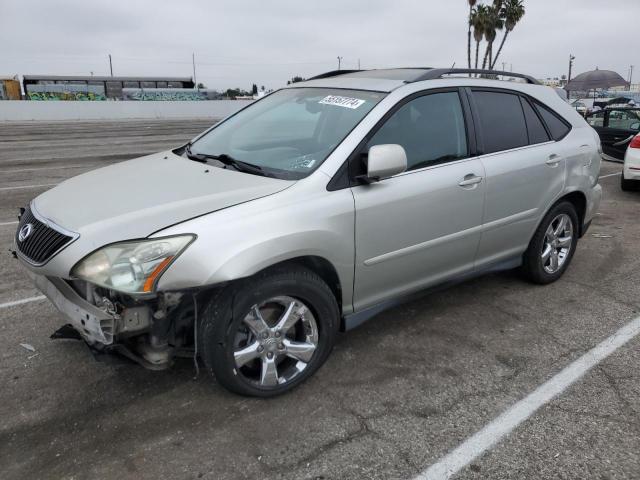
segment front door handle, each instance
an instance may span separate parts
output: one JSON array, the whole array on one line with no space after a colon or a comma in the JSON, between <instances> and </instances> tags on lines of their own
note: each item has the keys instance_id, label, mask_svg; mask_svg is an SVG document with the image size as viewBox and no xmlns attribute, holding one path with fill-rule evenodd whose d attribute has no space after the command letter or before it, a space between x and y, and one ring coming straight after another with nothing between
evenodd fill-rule
<instances>
[{"instance_id":1,"label":"front door handle","mask_svg":"<svg viewBox=\"0 0 640 480\"><path fill-rule=\"evenodd\" d=\"M551 154L548 158L545 163L549 166L553 168L557 167L559 164L561 160L560 156L556 154Z\"/></svg>"},{"instance_id":2,"label":"front door handle","mask_svg":"<svg viewBox=\"0 0 640 480\"><path fill-rule=\"evenodd\" d=\"M465 176L463 180L458 183L458 185L464 188L465 187L473 187L478 184L483 180L483 176L478 176L474 174L469 174Z\"/></svg>"},{"instance_id":3,"label":"front door handle","mask_svg":"<svg viewBox=\"0 0 640 480\"><path fill-rule=\"evenodd\" d=\"M634 137L634 135L632 135L625 139L612 144L612 146L614 146L615 147L624 145L630 142ZM615 140L619 140L620 137L617 137L613 139Z\"/></svg>"}]
</instances>

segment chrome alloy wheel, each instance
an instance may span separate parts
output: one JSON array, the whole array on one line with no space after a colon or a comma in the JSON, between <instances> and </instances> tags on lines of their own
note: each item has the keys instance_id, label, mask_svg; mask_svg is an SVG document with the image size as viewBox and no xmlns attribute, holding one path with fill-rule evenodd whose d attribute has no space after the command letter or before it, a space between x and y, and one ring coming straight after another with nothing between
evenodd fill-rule
<instances>
[{"instance_id":1,"label":"chrome alloy wheel","mask_svg":"<svg viewBox=\"0 0 640 480\"><path fill-rule=\"evenodd\" d=\"M233 353L237 373L249 381L261 387L272 387L285 384L300 374L310 364L318 345L318 329L316 320L312 312L302 301L286 296L277 296L253 306L244 318L235 336Z\"/></svg>"},{"instance_id":2,"label":"chrome alloy wheel","mask_svg":"<svg viewBox=\"0 0 640 480\"><path fill-rule=\"evenodd\" d=\"M572 246L573 234L573 227L571 219L569 215L562 213L555 217L549 225L545 233L541 256L542 265L546 273L553 274L559 271L567 260Z\"/></svg>"}]
</instances>

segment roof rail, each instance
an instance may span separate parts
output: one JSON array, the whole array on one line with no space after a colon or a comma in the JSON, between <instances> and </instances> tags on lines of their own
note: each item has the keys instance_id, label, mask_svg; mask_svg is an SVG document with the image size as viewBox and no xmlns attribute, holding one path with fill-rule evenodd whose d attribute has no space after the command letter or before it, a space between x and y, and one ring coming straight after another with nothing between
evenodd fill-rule
<instances>
[{"instance_id":1,"label":"roof rail","mask_svg":"<svg viewBox=\"0 0 640 480\"><path fill-rule=\"evenodd\" d=\"M362 71L364 70L335 70L327 72L326 72L310 78L306 80L315 80L333 77L345 74L353 73Z\"/></svg>"},{"instance_id":2,"label":"roof rail","mask_svg":"<svg viewBox=\"0 0 640 480\"><path fill-rule=\"evenodd\" d=\"M457 74L479 74L485 76L505 76L525 79L527 83L539 85L540 83L534 78L528 75L517 73L503 71L479 69L453 68L435 68L424 71L425 73L411 82L411 83L419 81L437 79L441 78L446 75Z\"/></svg>"}]
</instances>

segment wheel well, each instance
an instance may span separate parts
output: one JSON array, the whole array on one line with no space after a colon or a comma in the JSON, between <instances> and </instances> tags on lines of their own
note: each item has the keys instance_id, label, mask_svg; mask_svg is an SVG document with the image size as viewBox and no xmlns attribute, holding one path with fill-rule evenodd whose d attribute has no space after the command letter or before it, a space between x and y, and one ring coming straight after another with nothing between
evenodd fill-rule
<instances>
[{"instance_id":1,"label":"wheel well","mask_svg":"<svg viewBox=\"0 0 640 480\"><path fill-rule=\"evenodd\" d=\"M557 203L561 201L568 201L573 204L575 208L578 215L579 221L579 236L581 237L583 235L585 212L586 214L586 197L583 193L578 191L574 191L566 195L559 199Z\"/></svg>"},{"instance_id":2,"label":"wheel well","mask_svg":"<svg viewBox=\"0 0 640 480\"><path fill-rule=\"evenodd\" d=\"M306 268L312 271L321 277L325 283L329 286L335 297L340 311L342 311L342 291L339 277L337 272L333 265L326 259L318 256L305 256L289 259L284 261L270 266L268 269L290 265L298 265Z\"/></svg>"}]
</instances>

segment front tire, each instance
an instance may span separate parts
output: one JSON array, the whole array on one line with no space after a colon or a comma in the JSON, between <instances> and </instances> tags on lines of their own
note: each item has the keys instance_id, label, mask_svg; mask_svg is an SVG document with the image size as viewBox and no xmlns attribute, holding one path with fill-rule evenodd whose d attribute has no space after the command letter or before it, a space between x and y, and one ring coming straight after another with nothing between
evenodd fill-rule
<instances>
[{"instance_id":1,"label":"front tire","mask_svg":"<svg viewBox=\"0 0 640 480\"><path fill-rule=\"evenodd\" d=\"M284 267L261 273L251 278L239 281L217 293L206 309L200 329L199 350L206 366L226 389L239 394L260 397L269 397L281 394L295 387L312 375L327 359L333 347L339 327L340 317L337 301L331 290L319 276L309 270L299 267Z\"/></svg>"},{"instance_id":2,"label":"front tire","mask_svg":"<svg viewBox=\"0 0 640 480\"><path fill-rule=\"evenodd\" d=\"M577 245L579 230L578 216L574 206L569 202L564 201L557 204L547 213L538 227L523 257L523 270L526 277L531 281L538 284L549 284L560 278L569 266Z\"/></svg>"}]
</instances>

